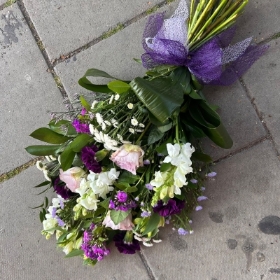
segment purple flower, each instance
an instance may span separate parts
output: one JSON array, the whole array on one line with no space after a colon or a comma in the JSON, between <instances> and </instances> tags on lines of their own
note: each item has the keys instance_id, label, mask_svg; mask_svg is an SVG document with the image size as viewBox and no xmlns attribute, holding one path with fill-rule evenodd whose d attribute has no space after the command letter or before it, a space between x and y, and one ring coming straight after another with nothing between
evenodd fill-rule
<instances>
[{"instance_id":1,"label":"purple flower","mask_svg":"<svg viewBox=\"0 0 280 280\"><path fill-rule=\"evenodd\" d=\"M175 198L173 199L169 199L167 203L167 204L164 205L163 201L161 200L158 201L157 206L156 206L153 208L154 212L159 214L159 215L164 217L176 214L179 214L184 207L186 202Z\"/></svg>"},{"instance_id":2,"label":"purple flower","mask_svg":"<svg viewBox=\"0 0 280 280\"><path fill-rule=\"evenodd\" d=\"M120 253L129 254L134 254L137 252L135 251L140 251L140 246L138 241L134 239L133 238L132 243L128 244L125 244L124 241L125 232L121 232L121 233L116 234L113 239L115 241L115 245Z\"/></svg>"},{"instance_id":3,"label":"purple flower","mask_svg":"<svg viewBox=\"0 0 280 280\"><path fill-rule=\"evenodd\" d=\"M111 209L115 209L115 205L114 201L110 200L109 205L110 210Z\"/></svg>"},{"instance_id":4,"label":"purple flower","mask_svg":"<svg viewBox=\"0 0 280 280\"><path fill-rule=\"evenodd\" d=\"M199 205L197 207L196 205L195 211L199 211L203 209L203 207Z\"/></svg>"},{"instance_id":5,"label":"purple flower","mask_svg":"<svg viewBox=\"0 0 280 280\"><path fill-rule=\"evenodd\" d=\"M95 158L95 154L98 150L98 148L94 145L90 146L86 146L82 148L81 153L81 157L82 161L85 165L87 169L95 173L100 173L101 171L101 165L97 162Z\"/></svg>"},{"instance_id":6,"label":"purple flower","mask_svg":"<svg viewBox=\"0 0 280 280\"><path fill-rule=\"evenodd\" d=\"M78 119L74 119L72 123L73 127L75 128L76 132L81 133L85 133L89 134L90 133L89 126L88 124L80 122Z\"/></svg>"},{"instance_id":7,"label":"purple flower","mask_svg":"<svg viewBox=\"0 0 280 280\"><path fill-rule=\"evenodd\" d=\"M199 196L197 199L198 202L209 199L205 196Z\"/></svg>"},{"instance_id":8,"label":"purple flower","mask_svg":"<svg viewBox=\"0 0 280 280\"><path fill-rule=\"evenodd\" d=\"M52 218L55 218L57 209L54 207L52 209L52 214L51 212Z\"/></svg>"},{"instance_id":9,"label":"purple flower","mask_svg":"<svg viewBox=\"0 0 280 280\"><path fill-rule=\"evenodd\" d=\"M117 194L117 198L119 202L123 203L127 201L128 196L126 192L122 191L118 191Z\"/></svg>"},{"instance_id":10,"label":"purple flower","mask_svg":"<svg viewBox=\"0 0 280 280\"><path fill-rule=\"evenodd\" d=\"M83 242L85 243L89 243L87 242L91 241L92 237L90 233L88 231L84 231L83 238Z\"/></svg>"},{"instance_id":11,"label":"purple flower","mask_svg":"<svg viewBox=\"0 0 280 280\"><path fill-rule=\"evenodd\" d=\"M54 181L53 183L54 191L63 198L66 199L70 198L71 196L76 195L68 188L67 188L65 183L61 181L59 177L57 177ZM63 208L62 206L61 208Z\"/></svg>"},{"instance_id":12,"label":"purple flower","mask_svg":"<svg viewBox=\"0 0 280 280\"><path fill-rule=\"evenodd\" d=\"M190 182L194 184L195 184L199 181L195 179L191 179Z\"/></svg>"},{"instance_id":13,"label":"purple flower","mask_svg":"<svg viewBox=\"0 0 280 280\"><path fill-rule=\"evenodd\" d=\"M188 234L188 231L184 230L186 229L180 228L178 230L178 234L180 235L184 235Z\"/></svg>"},{"instance_id":14,"label":"purple flower","mask_svg":"<svg viewBox=\"0 0 280 280\"><path fill-rule=\"evenodd\" d=\"M208 172L207 177L212 178L216 176L218 174L215 172L210 172L212 173L209 173Z\"/></svg>"},{"instance_id":15,"label":"purple flower","mask_svg":"<svg viewBox=\"0 0 280 280\"><path fill-rule=\"evenodd\" d=\"M80 113L83 117L85 115L87 111L86 108L82 108L81 113Z\"/></svg>"},{"instance_id":16,"label":"purple flower","mask_svg":"<svg viewBox=\"0 0 280 280\"><path fill-rule=\"evenodd\" d=\"M146 211L144 211L141 213L141 217L147 217L151 216L151 213Z\"/></svg>"},{"instance_id":17,"label":"purple flower","mask_svg":"<svg viewBox=\"0 0 280 280\"><path fill-rule=\"evenodd\" d=\"M206 188L205 187L201 187L200 189L201 191L205 191Z\"/></svg>"},{"instance_id":18,"label":"purple flower","mask_svg":"<svg viewBox=\"0 0 280 280\"><path fill-rule=\"evenodd\" d=\"M92 223L89 228L90 231L91 229L91 231L95 228L95 224L93 223Z\"/></svg>"},{"instance_id":19,"label":"purple flower","mask_svg":"<svg viewBox=\"0 0 280 280\"><path fill-rule=\"evenodd\" d=\"M143 161L143 164L146 165L150 165L150 161L151 160L147 159Z\"/></svg>"},{"instance_id":20,"label":"purple flower","mask_svg":"<svg viewBox=\"0 0 280 280\"><path fill-rule=\"evenodd\" d=\"M154 187L149 183L144 186L149 190L153 190Z\"/></svg>"},{"instance_id":21,"label":"purple flower","mask_svg":"<svg viewBox=\"0 0 280 280\"><path fill-rule=\"evenodd\" d=\"M62 227L66 224L59 218L61 217L56 216L56 220L58 221L58 225Z\"/></svg>"},{"instance_id":22,"label":"purple flower","mask_svg":"<svg viewBox=\"0 0 280 280\"><path fill-rule=\"evenodd\" d=\"M124 211L125 212L131 209L129 207L124 205L119 205L121 206L116 207L116 210Z\"/></svg>"}]
</instances>

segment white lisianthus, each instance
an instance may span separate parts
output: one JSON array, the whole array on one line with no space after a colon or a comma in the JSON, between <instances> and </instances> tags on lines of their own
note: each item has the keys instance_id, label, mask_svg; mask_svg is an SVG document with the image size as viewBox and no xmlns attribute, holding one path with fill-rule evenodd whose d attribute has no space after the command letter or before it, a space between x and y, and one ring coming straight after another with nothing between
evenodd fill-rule
<instances>
[{"instance_id":1,"label":"white lisianthus","mask_svg":"<svg viewBox=\"0 0 280 280\"><path fill-rule=\"evenodd\" d=\"M154 179L149 183L153 186L158 187L162 186L165 182L167 177L167 173L165 172L156 171L155 174L155 179Z\"/></svg>"},{"instance_id":2,"label":"white lisianthus","mask_svg":"<svg viewBox=\"0 0 280 280\"><path fill-rule=\"evenodd\" d=\"M80 183L79 189L78 187L75 191L75 192L80 194L80 196L82 196L86 193L89 188L90 190L90 182L85 179L86 178L83 178ZM90 176L89 174L88 177Z\"/></svg>"},{"instance_id":3,"label":"white lisianthus","mask_svg":"<svg viewBox=\"0 0 280 280\"><path fill-rule=\"evenodd\" d=\"M94 212L97 208L97 204L99 201L93 191L89 190L87 194L82 197L79 203L85 208L88 210L94 210Z\"/></svg>"},{"instance_id":4,"label":"white lisianthus","mask_svg":"<svg viewBox=\"0 0 280 280\"><path fill-rule=\"evenodd\" d=\"M56 231L54 230L49 231L51 229L56 227L58 223L57 220L58 219L53 218L51 214L47 214L45 215L46 219L46 220L43 221L43 229L48 231L49 232L48 233L52 234Z\"/></svg>"},{"instance_id":5,"label":"white lisianthus","mask_svg":"<svg viewBox=\"0 0 280 280\"><path fill-rule=\"evenodd\" d=\"M73 245L75 244L71 241L68 243L67 244L63 249L63 251L67 256L73 249Z\"/></svg>"}]
</instances>

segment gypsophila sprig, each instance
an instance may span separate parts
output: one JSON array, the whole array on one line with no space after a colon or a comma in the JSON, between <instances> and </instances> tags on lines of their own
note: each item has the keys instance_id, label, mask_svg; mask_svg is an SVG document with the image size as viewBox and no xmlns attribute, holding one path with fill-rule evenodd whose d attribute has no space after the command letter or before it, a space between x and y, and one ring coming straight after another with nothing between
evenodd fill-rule
<instances>
[{"instance_id":1,"label":"gypsophila sprig","mask_svg":"<svg viewBox=\"0 0 280 280\"><path fill-rule=\"evenodd\" d=\"M232 141L222 123L214 105L208 103L201 90L205 84L228 85L237 80L267 49L266 45L251 45L251 38L233 45L229 45L234 33L232 26L248 1L232 1L228 4L223 0L213 0L209 1L191 0L189 13L186 1L182 0L177 9L170 19L165 19L163 14L152 15L149 19L143 35L143 45L145 52L141 57L143 66L148 69L144 77L137 77L131 81L122 81L98 69L89 69L79 81L81 86L91 91L90 96L75 96L74 101L64 100L68 112L53 113L47 128L39 128L32 133L31 137L52 145L29 146L25 149L32 155L46 157L37 161L36 166L43 174L45 181L37 186L46 188L43 192L52 188L56 195L49 206L47 197L41 206L40 219L43 225L42 233L48 239L55 235L58 245L68 257L82 255L85 264L94 265L105 258L110 252L108 245L112 241L120 253L133 254L140 250L140 246L152 247L164 240L160 239L161 228L170 223L179 235L193 234L191 212L202 210L208 198L204 193L204 180L215 180L217 173L210 169L211 157L202 152L200 138L207 137L221 148L231 148ZM92 83L87 77L104 77L110 79L109 84L97 85Z\"/></svg>"}]
</instances>

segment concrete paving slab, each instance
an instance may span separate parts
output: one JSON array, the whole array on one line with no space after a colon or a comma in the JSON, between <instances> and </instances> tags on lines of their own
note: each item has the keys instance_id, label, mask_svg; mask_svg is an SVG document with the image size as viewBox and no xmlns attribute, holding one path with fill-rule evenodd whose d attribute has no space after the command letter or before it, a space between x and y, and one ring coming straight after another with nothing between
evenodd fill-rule
<instances>
[{"instance_id":1,"label":"concrete paving slab","mask_svg":"<svg viewBox=\"0 0 280 280\"><path fill-rule=\"evenodd\" d=\"M146 71L141 64L134 61L133 58L140 58L144 51L142 45L142 37L145 25L147 21L147 17L139 21L130 25L120 32L80 53L65 62L58 64L55 68L71 100L73 97L74 93L88 93L90 92L80 87L77 82L85 73L88 68L98 68L109 73L111 75L124 80L130 80L138 76L142 76ZM156 12L166 11L166 15L170 15L178 5L178 1L175 2L162 8ZM110 80L101 80L95 80L97 81L106 83Z\"/></svg>"},{"instance_id":2,"label":"concrete paving slab","mask_svg":"<svg viewBox=\"0 0 280 280\"><path fill-rule=\"evenodd\" d=\"M184 279L195 280L199 279L208 280L220 279L225 280L238 279L242 280L263 279L277 279L279 270L280 228L280 220L279 216L280 206L278 199L280 195L279 180L279 174L280 164L269 141L266 141L254 147L223 161L216 165L214 169L218 174L216 178L205 182L206 189L205 194L210 199L200 204L205 208L193 214L193 223L194 235L180 236L170 228L165 230L160 236L163 242L152 247L144 249L144 254L154 274L156 279Z\"/></svg>"},{"instance_id":3,"label":"concrete paving slab","mask_svg":"<svg viewBox=\"0 0 280 280\"><path fill-rule=\"evenodd\" d=\"M280 72L280 63L279 65L280 49L279 47L280 43L280 39L270 42L270 48L266 54L259 60L254 64L250 71L245 74L244 79L246 85L252 98L254 98L254 101L268 128L274 140L279 152L280 150L280 108L279 110L280 102L280 82L279 78Z\"/></svg>"},{"instance_id":4,"label":"concrete paving slab","mask_svg":"<svg viewBox=\"0 0 280 280\"><path fill-rule=\"evenodd\" d=\"M57 58L61 55L66 54L86 44L96 38L100 36L111 28L134 17L151 8L162 1L158 0L134 0L133 3L129 0L94 1L83 0L67 2L62 3L61 1L57 0L52 1L42 0L35 1L31 0L23 0L24 3L34 25L42 40L51 59Z\"/></svg>"},{"instance_id":5,"label":"concrete paving slab","mask_svg":"<svg viewBox=\"0 0 280 280\"><path fill-rule=\"evenodd\" d=\"M280 7L279 0L250 0L242 16L237 20L237 24L238 28L236 37L239 39L244 39L253 36L255 42L259 42L267 38L276 33L280 32L280 20L279 16L280 12Z\"/></svg>"},{"instance_id":6,"label":"concrete paving slab","mask_svg":"<svg viewBox=\"0 0 280 280\"><path fill-rule=\"evenodd\" d=\"M50 73L47 72L47 66L41 53L27 25L23 19L23 16L17 6L12 6L0 12L0 27L3 31L0 35L0 60L1 78L0 76L1 90L0 115L2 124L0 131L0 155L1 161L0 174L10 170L28 161L32 158L25 152L24 147L35 144L31 137L27 137L32 131L41 126L45 126L49 120L49 112L54 111L61 110L62 106L62 100L61 95L55 84Z\"/></svg>"},{"instance_id":7,"label":"concrete paving slab","mask_svg":"<svg viewBox=\"0 0 280 280\"><path fill-rule=\"evenodd\" d=\"M209 86L204 88L203 92L210 104L214 104L219 106L218 112L220 115L222 121L233 141L233 147L230 149L223 149L215 145L214 143L207 139L203 139L203 145L205 152L212 156L213 160L216 160L242 148L265 136L266 133L264 128L240 83L238 82L228 87L215 87ZM248 70L253 72L252 70Z\"/></svg>"},{"instance_id":8,"label":"concrete paving slab","mask_svg":"<svg viewBox=\"0 0 280 280\"><path fill-rule=\"evenodd\" d=\"M34 167L28 169L19 175L1 184L0 185L0 213L1 217L0 222L0 278L4 280L26 279L31 280L58 280L63 279L67 280L78 279L92 280L90 279L103 280L123 279L125 280L136 279L145 280L149 279L145 268L138 255L120 255L114 248L108 257L94 267L83 266L81 258L77 257L66 259L64 257L64 253L57 249L56 250L55 239L45 240L45 237L40 234L42 227L38 215L38 209L34 210L30 208L41 204L45 195L36 196L36 190L31 188L41 182L42 178L40 172Z\"/></svg>"},{"instance_id":9,"label":"concrete paving slab","mask_svg":"<svg viewBox=\"0 0 280 280\"><path fill-rule=\"evenodd\" d=\"M2 5L6 3L8 1L4 0L0 0L0 5Z\"/></svg>"}]
</instances>

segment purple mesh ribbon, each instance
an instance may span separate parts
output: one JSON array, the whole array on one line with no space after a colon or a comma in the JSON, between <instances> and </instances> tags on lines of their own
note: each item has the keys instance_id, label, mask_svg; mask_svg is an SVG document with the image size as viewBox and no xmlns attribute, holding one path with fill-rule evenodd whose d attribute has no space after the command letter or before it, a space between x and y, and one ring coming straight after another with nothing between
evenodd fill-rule
<instances>
[{"instance_id":1,"label":"purple mesh ribbon","mask_svg":"<svg viewBox=\"0 0 280 280\"><path fill-rule=\"evenodd\" d=\"M189 52L187 47L187 31L185 21L188 12L180 13L177 11L170 19L164 20L164 13L153 15L149 18L143 34L143 46L146 52L141 57L144 68L150 69L160 65L168 65L183 66L187 67L192 74L203 84L222 85L230 85L240 77L251 67L254 62L262 56L269 47L268 45L251 45L252 38L248 38L233 45L230 44L235 33L235 27L230 28L216 36L196 50ZM186 1L181 1L180 4Z\"/></svg>"}]
</instances>

